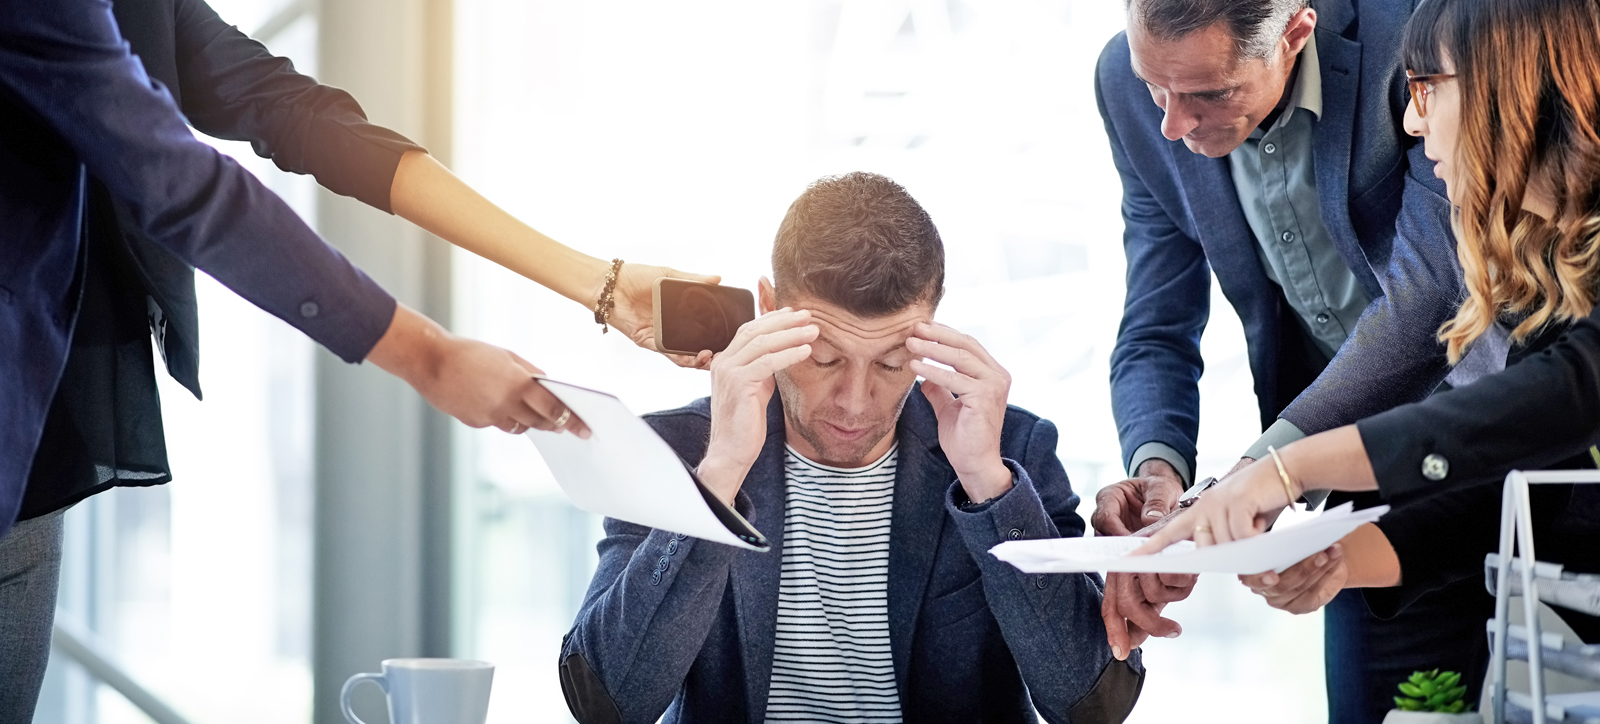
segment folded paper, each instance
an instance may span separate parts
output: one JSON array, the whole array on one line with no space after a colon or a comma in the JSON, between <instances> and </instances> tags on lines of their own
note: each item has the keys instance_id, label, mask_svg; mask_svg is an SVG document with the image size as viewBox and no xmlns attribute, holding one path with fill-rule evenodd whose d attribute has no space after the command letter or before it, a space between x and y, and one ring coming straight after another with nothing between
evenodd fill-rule
<instances>
[{"instance_id":1,"label":"folded paper","mask_svg":"<svg viewBox=\"0 0 1600 724\"><path fill-rule=\"evenodd\" d=\"M576 506L589 512L640 525L753 550L767 550L769 546L762 534L704 487L675 452L660 436L613 395L553 380L541 379L541 384L565 404L592 431L588 440L569 433L529 430L525 434L534 443L559 485Z\"/></svg>"}]
</instances>

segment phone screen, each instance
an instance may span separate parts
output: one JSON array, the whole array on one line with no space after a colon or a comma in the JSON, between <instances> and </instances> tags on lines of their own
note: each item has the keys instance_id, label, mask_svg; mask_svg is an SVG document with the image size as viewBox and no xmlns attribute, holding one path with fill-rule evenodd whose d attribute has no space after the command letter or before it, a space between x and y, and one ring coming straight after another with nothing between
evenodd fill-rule
<instances>
[{"instance_id":1,"label":"phone screen","mask_svg":"<svg viewBox=\"0 0 1600 724\"><path fill-rule=\"evenodd\" d=\"M703 350L724 351L742 325L754 319L754 299L752 293L744 289L661 277L655 284L656 345L659 351L694 355Z\"/></svg>"}]
</instances>

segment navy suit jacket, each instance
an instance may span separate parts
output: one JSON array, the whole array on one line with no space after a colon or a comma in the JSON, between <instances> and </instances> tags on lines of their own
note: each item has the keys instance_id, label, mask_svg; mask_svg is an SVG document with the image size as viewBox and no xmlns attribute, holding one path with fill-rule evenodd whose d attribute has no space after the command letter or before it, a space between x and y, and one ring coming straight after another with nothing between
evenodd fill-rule
<instances>
[{"instance_id":1,"label":"navy suit jacket","mask_svg":"<svg viewBox=\"0 0 1600 724\"><path fill-rule=\"evenodd\" d=\"M1281 289L1266 276L1225 159L1200 156L1161 134L1162 111L1132 71L1126 34L1118 34L1103 50L1096 72L1096 94L1123 189L1127 288L1124 315L1111 362L1112 397L1125 463L1143 443L1158 441L1176 448L1193 469L1199 410L1200 338L1208 318L1211 272L1242 319L1263 427L1282 416L1310 435L1427 396L1448 373L1442 348L1433 337L1439 325L1453 315L1463 295L1442 183L1434 177L1421 142L1404 133L1403 119L1408 98L1398 51L1402 31L1415 3L1386 0L1315 0L1324 112L1315 123L1313 155L1323 220L1340 254L1374 300L1326 371L1305 353L1306 344Z\"/></svg>"},{"instance_id":2,"label":"navy suit jacket","mask_svg":"<svg viewBox=\"0 0 1600 724\"><path fill-rule=\"evenodd\" d=\"M1093 574L1025 575L986 552L1007 539L1079 536L1084 530L1075 495L1056 454L1055 426L1015 406L1007 410L1000 451L1015 475L1015 487L996 500L959 511L956 475L939 447L936 417L920 391L912 390L898 424L899 454L891 523L888 599L891 648L901 707L907 722L1033 722L1036 708L1050 722L1120 722L1136 702L1144 670L1137 651L1124 663L1111 658L1100 616L1101 581ZM762 722L765 715L772 665L784 531L784 414L777 394L768 410L766 443L737 497L736 508L771 541L771 551L755 552L607 519L597 572L561 652L560 679L573 716L582 723L665 722ZM697 465L707 446L710 424L709 402L703 399L684 408L645 416L648 423L691 465Z\"/></svg>"},{"instance_id":3,"label":"navy suit jacket","mask_svg":"<svg viewBox=\"0 0 1600 724\"><path fill-rule=\"evenodd\" d=\"M81 291L86 185L91 175L128 209L131 223L185 262L203 270L260 307L295 326L348 362L360 361L388 328L395 300L313 233L286 204L230 159L195 139L166 90L151 80L121 38L107 0L0 0L0 536L13 524L47 412L66 359Z\"/></svg>"}]
</instances>

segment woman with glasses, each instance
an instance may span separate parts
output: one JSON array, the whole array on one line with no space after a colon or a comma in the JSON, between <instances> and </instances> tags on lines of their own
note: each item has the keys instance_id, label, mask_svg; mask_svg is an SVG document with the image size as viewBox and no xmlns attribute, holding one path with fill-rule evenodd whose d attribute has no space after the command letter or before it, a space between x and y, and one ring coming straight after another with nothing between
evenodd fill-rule
<instances>
[{"instance_id":1,"label":"woman with glasses","mask_svg":"<svg viewBox=\"0 0 1600 724\"><path fill-rule=\"evenodd\" d=\"M1592 446L1600 439L1600 320L1595 309L1600 272L1600 3L1595 0L1425 0L1409 23L1403 49L1411 93L1406 130L1421 137L1455 208L1453 224L1468 297L1437 336L1452 364L1497 324L1509 329L1513 347L1504 371L1467 386L1293 443L1236 473L1159 531L1141 551L1150 552L1191 537L1200 546L1255 536L1305 490L1379 490L1394 509L1315 558L1315 564L1243 579L1275 607L1300 613L1318 609L1343 587L1365 587L1367 602L1379 616L1394 612L1423 592L1482 572L1484 555L1497 546L1501 481L1510 469L1595 467L1600 455ZM1600 570L1600 486L1536 486L1533 504L1541 557L1578 570ZM1558 609L1585 641L1600 640L1595 618Z\"/></svg>"}]
</instances>

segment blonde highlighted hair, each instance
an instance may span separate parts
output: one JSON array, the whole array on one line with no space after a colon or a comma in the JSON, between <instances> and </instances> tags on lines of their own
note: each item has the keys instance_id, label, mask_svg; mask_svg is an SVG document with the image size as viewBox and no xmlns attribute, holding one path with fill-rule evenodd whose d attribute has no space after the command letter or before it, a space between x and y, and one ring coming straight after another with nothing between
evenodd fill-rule
<instances>
[{"instance_id":1,"label":"blonde highlighted hair","mask_svg":"<svg viewBox=\"0 0 1600 724\"><path fill-rule=\"evenodd\" d=\"M1469 294L1456 315L1438 330L1452 364L1504 314L1523 316L1511 335L1518 344L1543 327L1589 315L1595 305L1600 269L1600 0L1424 0L1408 26L1403 50L1407 67L1418 74L1443 72L1443 57L1452 59L1460 89L1460 125L1456 164L1460 170L1454 194L1460 203L1455 215L1458 253ZM1554 201L1554 213L1547 219L1523 209L1531 181Z\"/></svg>"}]
</instances>

